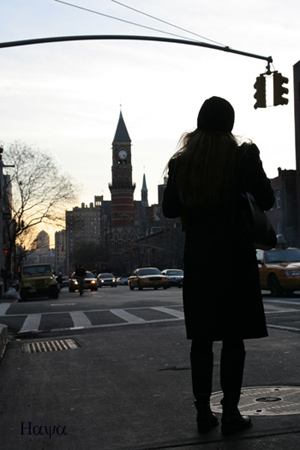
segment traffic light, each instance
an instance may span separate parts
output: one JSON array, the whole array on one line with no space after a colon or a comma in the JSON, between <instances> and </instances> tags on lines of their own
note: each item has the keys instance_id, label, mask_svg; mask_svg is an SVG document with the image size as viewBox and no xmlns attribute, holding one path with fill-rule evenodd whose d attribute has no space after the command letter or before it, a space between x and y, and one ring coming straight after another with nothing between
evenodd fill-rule
<instances>
[{"instance_id":1,"label":"traffic light","mask_svg":"<svg viewBox=\"0 0 300 450\"><path fill-rule=\"evenodd\" d=\"M274 72L273 85L273 94L274 106L279 105L283 105L288 104L289 100L285 97L282 96L290 91L287 88L281 85L286 84L287 84L289 80L280 73L276 72Z\"/></svg>"},{"instance_id":2,"label":"traffic light","mask_svg":"<svg viewBox=\"0 0 300 450\"><path fill-rule=\"evenodd\" d=\"M256 88L256 92L254 95L255 100L256 98L256 102L254 106L255 109L260 108L265 108L266 106L266 81L264 75L261 74L260 76L256 78L256 82L254 85L255 90Z\"/></svg>"}]
</instances>

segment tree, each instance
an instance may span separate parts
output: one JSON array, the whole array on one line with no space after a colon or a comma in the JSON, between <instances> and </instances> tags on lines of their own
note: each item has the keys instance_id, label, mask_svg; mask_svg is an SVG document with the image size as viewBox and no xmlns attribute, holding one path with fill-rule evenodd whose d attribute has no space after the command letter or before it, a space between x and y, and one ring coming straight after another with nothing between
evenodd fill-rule
<instances>
[{"instance_id":1,"label":"tree","mask_svg":"<svg viewBox=\"0 0 300 450\"><path fill-rule=\"evenodd\" d=\"M49 225L64 226L65 210L76 201L77 185L68 174L61 173L56 162L50 154L20 142L15 142L3 153L3 159L5 172L4 179L3 210L7 212L4 217L4 233L6 244L6 254L5 269L10 273L12 256L16 245L24 247L28 245L28 240L32 238L32 233L40 224Z\"/></svg>"}]
</instances>

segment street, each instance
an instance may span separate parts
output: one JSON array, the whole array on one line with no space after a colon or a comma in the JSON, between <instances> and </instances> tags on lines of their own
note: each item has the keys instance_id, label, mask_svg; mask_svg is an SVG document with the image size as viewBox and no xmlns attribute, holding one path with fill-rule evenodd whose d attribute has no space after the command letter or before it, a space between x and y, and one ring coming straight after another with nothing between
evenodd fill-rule
<instances>
[{"instance_id":1,"label":"street","mask_svg":"<svg viewBox=\"0 0 300 450\"><path fill-rule=\"evenodd\" d=\"M25 302L0 302L0 322L9 325L10 340L0 365L0 449L36 450L62 448L66 450L156 450L181 448L182 450L204 448L214 450L232 449L253 450L260 448L279 450L286 446L292 450L298 448L299 440L300 390L298 373L300 317L300 295L274 299L264 292L264 301L269 333L269 338L246 341L247 354L242 396L240 404L241 411L253 416L254 428L225 439L218 426L207 435L198 435L191 389L189 353L190 343L186 340L182 308L182 289L130 291L126 285L116 288L103 288L95 292L85 292L83 296L63 290L58 300L33 300ZM220 387L219 380L221 343L215 343L212 407L216 413L220 413Z\"/></svg>"},{"instance_id":2,"label":"street","mask_svg":"<svg viewBox=\"0 0 300 450\"><path fill-rule=\"evenodd\" d=\"M34 299L24 302L16 301L11 303L3 301L0 305L0 323L7 325L12 336L22 338L38 335L49 336L97 329L106 327L116 327L132 325L143 325L157 323L168 323L183 320L182 290L177 288L171 288L167 290L159 290L147 289L130 291L128 286L119 286L115 288L105 287L96 292L86 291L81 298L78 292L70 293L67 288L63 288L60 293L59 299ZM272 298L266 290L263 296L268 327L300 332L300 294L295 294L291 297Z\"/></svg>"}]
</instances>

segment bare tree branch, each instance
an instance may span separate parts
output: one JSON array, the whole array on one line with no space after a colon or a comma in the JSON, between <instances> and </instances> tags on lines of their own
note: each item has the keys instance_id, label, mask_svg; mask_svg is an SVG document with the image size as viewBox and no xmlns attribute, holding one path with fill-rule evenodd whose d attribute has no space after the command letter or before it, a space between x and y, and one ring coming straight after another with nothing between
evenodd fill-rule
<instances>
[{"instance_id":1,"label":"bare tree branch","mask_svg":"<svg viewBox=\"0 0 300 450\"><path fill-rule=\"evenodd\" d=\"M77 183L67 174L61 173L56 163L51 155L38 149L17 141L8 148L3 154L4 166L14 166L11 168L7 168L5 172L5 186L4 207L6 211L10 211L11 216L10 220L6 220L6 230L9 248L7 249L11 254L16 244L23 245L27 241L31 231L38 225L42 223L50 225L56 224L63 225L65 218L65 210L75 203L77 199L76 196L79 190ZM8 262L9 267L6 269L10 269L10 262ZM7 260L11 259L8 254ZM8 195L11 191L12 195Z\"/></svg>"}]
</instances>

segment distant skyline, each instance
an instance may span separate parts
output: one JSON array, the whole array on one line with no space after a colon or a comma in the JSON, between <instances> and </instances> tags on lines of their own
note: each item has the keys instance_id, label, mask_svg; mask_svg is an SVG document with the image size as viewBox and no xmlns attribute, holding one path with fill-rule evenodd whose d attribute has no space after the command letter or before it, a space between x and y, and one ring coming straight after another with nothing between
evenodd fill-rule
<instances>
[{"instance_id":1,"label":"distant skyline","mask_svg":"<svg viewBox=\"0 0 300 450\"><path fill-rule=\"evenodd\" d=\"M154 0L150 3L140 0L122 0L123 4L163 20L159 22L111 0L76 0L68 2L103 14L107 17L51 0L12 0L0 3L1 24L0 42L55 36L109 34L168 36L160 32L135 26L132 22L179 35L186 38L209 42L206 38L225 46L251 53L273 57L274 63L271 67L289 78L289 105L272 107L272 80L268 80L268 108L253 110L255 78L266 70L266 62L259 60L209 49L164 43L131 41L99 41L55 43L0 49L1 74L0 79L0 138L5 144L4 148L17 140L50 152L64 169L83 187L76 205L92 203L95 195L104 195L104 200L111 200L108 185L111 181L111 145L119 118L120 106L132 143L133 180L136 184L135 200L140 200L144 172L147 180L149 204L157 203L157 186L163 182L163 171L168 160L175 151L182 132L194 129L199 108L206 98L217 95L228 99L236 110L236 120L233 132L243 139L250 138L258 145L265 170L270 179L276 177L278 168L295 169L293 78L293 65L299 61L299 1L290 0L284 9L278 0L255 0L245 3L234 0L209 2L198 0ZM169 25L165 21L203 36L201 38ZM127 22L112 19L106 16L121 18Z\"/></svg>"}]
</instances>

